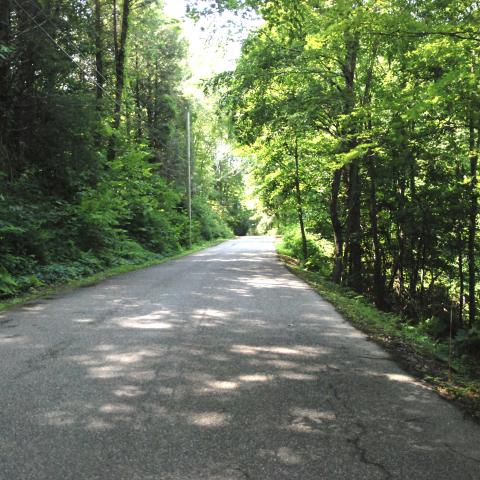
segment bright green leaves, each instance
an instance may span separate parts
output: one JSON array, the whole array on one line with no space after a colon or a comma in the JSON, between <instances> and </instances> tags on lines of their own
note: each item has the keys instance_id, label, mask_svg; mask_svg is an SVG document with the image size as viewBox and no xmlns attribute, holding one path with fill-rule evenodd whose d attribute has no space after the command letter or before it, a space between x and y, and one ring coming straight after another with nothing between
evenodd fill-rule
<instances>
[{"instance_id":1,"label":"bright green leaves","mask_svg":"<svg viewBox=\"0 0 480 480\"><path fill-rule=\"evenodd\" d=\"M224 107L229 110L239 143L250 147L256 159L255 174L264 205L282 226L294 224L302 215L309 230L333 240L336 248L335 279L365 290L383 308L399 309L410 316L439 315L436 305L458 302L457 318L464 319L467 243L471 284L475 276L473 252L478 244L478 233L472 234L478 221L475 205L476 158L480 125L480 83L478 23L478 7L470 2L449 0L445 2L390 0L358 2L302 1L257 2L267 23L247 41L237 68L222 85ZM474 309L475 294L470 293L470 306Z\"/></svg>"}]
</instances>

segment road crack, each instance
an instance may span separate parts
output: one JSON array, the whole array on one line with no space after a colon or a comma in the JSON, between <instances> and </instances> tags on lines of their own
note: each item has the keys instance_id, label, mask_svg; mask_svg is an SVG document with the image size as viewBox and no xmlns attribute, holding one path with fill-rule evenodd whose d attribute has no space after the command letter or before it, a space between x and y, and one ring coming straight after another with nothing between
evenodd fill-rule
<instances>
[{"instance_id":1,"label":"road crack","mask_svg":"<svg viewBox=\"0 0 480 480\"><path fill-rule=\"evenodd\" d=\"M457 455L461 457L477 463L480 464L480 458L473 457L466 454L455 449L451 446L449 444L445 443L444 446L453 454Z\"/></svg>"},{"instance_id":2,"label":"road crack","mask_svg":"<svg viewBox=\"0 0 480 480\"><path fill-rule=\"evenodd\" d=\"M393 475L382 463L372 460L368 458L368 453L367 448L361 445L362 438L367 434L367 429L365 425L358 421L356 421L355 424L360 431L355 437L346 440L351 444L355 449L361 462L368 466L372 466L380 470L386 480L392 479Z\"/></svg>"}]
</instances>

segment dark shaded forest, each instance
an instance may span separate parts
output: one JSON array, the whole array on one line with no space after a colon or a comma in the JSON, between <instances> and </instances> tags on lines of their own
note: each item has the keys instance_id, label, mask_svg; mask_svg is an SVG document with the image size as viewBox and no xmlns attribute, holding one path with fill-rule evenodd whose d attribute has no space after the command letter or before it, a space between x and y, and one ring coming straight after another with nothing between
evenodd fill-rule
<instances>
[{"instance_id":1,"label":"dark shaded forest","mask_svg":"<svg viewBox=\"0 0 480 480\"><path fill-rule=\"evenodd\" d=\"M7 297L124 264L147 262L178 251L192 244L244 232L248 218L241 205L242 179L228 159L215 157L216 144L224 126L202 103L185 97L181 85L189 75L186 59L187 48L179 22L164 16L161 2L150 0L90 0L72 2L64 0L1 0L0 12L0 297ZM192 226L188 220L187 109L192 113Z\"/></svg>"}]
</instances>

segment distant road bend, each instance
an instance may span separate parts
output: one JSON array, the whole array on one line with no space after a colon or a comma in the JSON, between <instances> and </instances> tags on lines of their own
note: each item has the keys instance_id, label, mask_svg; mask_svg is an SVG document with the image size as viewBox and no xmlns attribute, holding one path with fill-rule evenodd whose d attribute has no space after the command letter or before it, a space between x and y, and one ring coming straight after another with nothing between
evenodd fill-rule
<instances>
[{"instance_id":1,"label":"distant road bend","mask_svg":"<svg viewBox=\"0 0 480 480\"><path fill-rule=\"evenodd\" d=\"M480 479L480 428L396 366L389 355L348 324L330 305L282 266L276 258L272 237L249 237L230 241L184 258L108 280L101 283L0 314L0 480L197 480L442 479Z\"/></svg>"}]
</instances>

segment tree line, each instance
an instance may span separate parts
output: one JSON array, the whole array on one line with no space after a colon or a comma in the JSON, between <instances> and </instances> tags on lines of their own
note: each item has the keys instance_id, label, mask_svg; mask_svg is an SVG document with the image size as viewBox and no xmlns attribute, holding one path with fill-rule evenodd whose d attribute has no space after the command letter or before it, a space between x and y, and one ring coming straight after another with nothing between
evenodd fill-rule
<instances>
[{"instance_id":1,"label":"tree line","mask_svg":"<svg viewBox=\"0 0 480 480\"><path fill-rule=\"evenodd\" d=\"M187 47L178 21L167 18L159 0L1 0L0 5L0 297L10 296L52 283L89 274L121 263L141 263L189 245L189 231L187 207L186 110L191 110L193 121L193 242L228 236L245 228L245 213L241 205L241 180L229 158L218 158L215 145L225 128L204 101L185 98L182 84L188 76ZM218 184L219 168L223 170L222 185L228 183L230 188L226 190Z\"/></svg>"},{"instance_id":2,"label":"tree line","mask_svg":"<svg viewBox=\"0 0 480 480\"><path fill-rule=\"evenodd\" d=\"M260 14L265 24L249 36L236 70L218 76L210 87L221 92L221 108L230 112L237 141L256 157L254 168L263 205L283 231L296 224L295 252L311 268L324 271L334 281L370 297L381 310L400 312L408 322L427 322L433 335L448 335L450 311L456 336L479 348L478 257L478 153L480 145L480 64L479 6L475 1L433 0L344 1L332 2L318 0L218 1L216 7ZM197 13L212 7L201 2L194 2Z\"/></svg>"}]
</instances>

